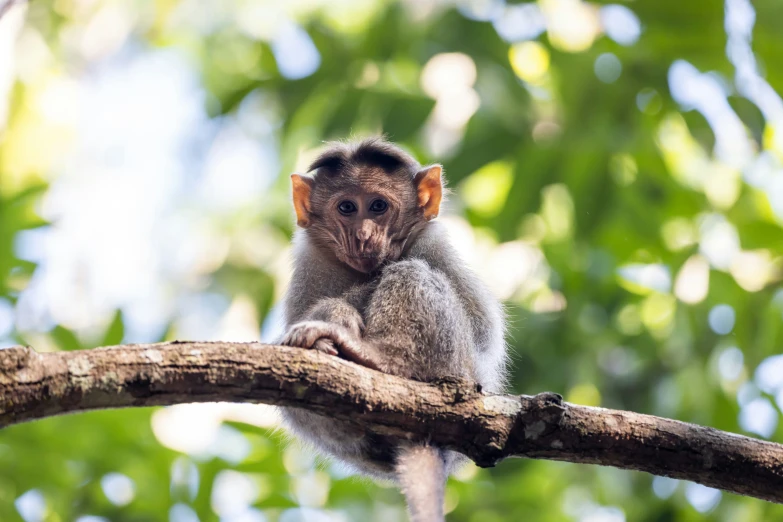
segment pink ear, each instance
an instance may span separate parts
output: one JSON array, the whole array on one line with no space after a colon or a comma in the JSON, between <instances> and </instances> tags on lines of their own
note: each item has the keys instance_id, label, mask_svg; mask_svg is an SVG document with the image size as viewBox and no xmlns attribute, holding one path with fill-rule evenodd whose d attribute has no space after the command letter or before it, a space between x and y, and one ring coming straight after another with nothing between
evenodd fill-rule
<instances>
[{"instance_id":1,"label":"pink ear","mask_svg":"<svg viewBox=\"0 0 783 522\"><path fill-rule=\"evenodd\" d=\"M291 175L294 208L297 216L297 224L304 229L310 225L310 213L311 205L310 201L312 189L314 182L312 178L295 174Z\"/></svg>"},{"instance_id":2,"label":"pink ear","mask_svg":"<svg viewBox=\"0 0 783 522\"><path fill-rule=\"evenodd\" d=\"M423 211L425 219L430 220L438 216L441 201L443 192L441 179L442 169L441 165L432 165L434 166L424 168L415 175L414 182L417 188L418 198L418 205Z\"/></svg>"}]
</instances>

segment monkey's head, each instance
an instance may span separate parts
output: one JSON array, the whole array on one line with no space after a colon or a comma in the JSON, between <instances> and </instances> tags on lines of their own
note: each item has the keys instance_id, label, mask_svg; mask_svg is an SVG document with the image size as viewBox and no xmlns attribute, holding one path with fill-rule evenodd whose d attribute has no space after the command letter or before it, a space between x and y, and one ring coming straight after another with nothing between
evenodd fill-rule
<instances>
[{"instance_id":1,"label":"monkey's head","mask_svg":"<svg viewBox=\"0 0 783 522\"><path fill-rule=\"evenodd\" d=\"M293 201L299 226L306 229L309 237L318 246L332 251L338 260L363 273L371 273L385 263L399 258L409 237L438 215L443 192L441 177L442 168L438 165L422 168L417 161L399 148L381 139L374 138L351 144L333 144L308 167L313 176L292 175Z\"/></svg>"}]
</instances>

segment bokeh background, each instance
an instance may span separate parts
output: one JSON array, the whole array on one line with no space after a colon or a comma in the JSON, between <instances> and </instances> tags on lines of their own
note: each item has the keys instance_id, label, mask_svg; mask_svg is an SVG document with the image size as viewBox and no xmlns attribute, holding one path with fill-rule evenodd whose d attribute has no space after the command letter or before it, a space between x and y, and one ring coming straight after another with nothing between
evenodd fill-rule
<instances>
[{"instance_id":1,"label":"bokeh background","mask_svg":"<svg viewBox=\"0 0 783 522\"><path fill-rule=\"evenodd\" d=\"M463 0L354 1L336 0L34 0L12 6L0 21L0 347L26 343L46 352L171 339L272 340L279 334L279 301L289 276L289 244L293 229L288 176L311 160L324 140L385 133L425 162L443 162L453 193L443 220L462 253L509 308L514 393L557 391L573 402L650 413L783 442L783 290L783 7L778 0L667 0L622 2ZM16 426L0 432L0 520L34 522L168 521L193 522L404 520L403 500L394 489L351 477L337 465L318 463L312 453L281 435L275 410L267 406L209 404L82 414ZM511 459L488 471L467 466L448 485L447 508L452 521L783 521L783 508L684 482L595 466Z\"/></svg>"}]
</instances>

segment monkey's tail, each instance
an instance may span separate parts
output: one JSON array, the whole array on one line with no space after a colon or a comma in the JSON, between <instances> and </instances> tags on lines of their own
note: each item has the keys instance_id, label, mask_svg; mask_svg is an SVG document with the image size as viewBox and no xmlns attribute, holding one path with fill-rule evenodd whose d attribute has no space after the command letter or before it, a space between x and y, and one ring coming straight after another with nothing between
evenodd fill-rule
<instances>
[{"instance_id":1,"label":"monkey's tail","mask_svg":"<svg viewBox=\"0 0 783 522\"><path fill-rule=\"evenodd\" d=\"M445 521L443 511L445 483L447 478L446 462L444 452L437 448L427 445L404 445L399 448L395 469L401 489L405 497L411 522L441 522Z\"/></svg>"}]
</instances>

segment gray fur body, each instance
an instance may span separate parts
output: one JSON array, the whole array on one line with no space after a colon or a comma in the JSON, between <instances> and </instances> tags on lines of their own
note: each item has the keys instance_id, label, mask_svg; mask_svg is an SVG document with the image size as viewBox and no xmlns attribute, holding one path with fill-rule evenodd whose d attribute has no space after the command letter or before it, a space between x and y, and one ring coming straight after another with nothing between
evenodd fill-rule
<instances>
[{"instance_id":1,"label":"gray fur body","mask_svg":"<svg viewBox=\"0 0 783 522\"><path fill-rule=\"evenodd\" d=\"M458 256L449 242L441 224L433 222L427 224L408 244L400 259L385 266L378 275L361 274L324 255L306 238L307 230L299 231L295 240L294 273L285 300L286 329L304 321L321 321L337 324L377 346L382 363L381 371L421 381L432 381L449 375L473 380L490 392L502 392L506 373L506 353L504 341L504 315L500 304ZM286 409L284 413L287 423L296 434L320 450L337 458L366 474L392 480L395 476L396 447L352 428L340 422L299 409ZM457 455L444 451L447 464L458 462Z\"/></svg>"}]
</instances>

